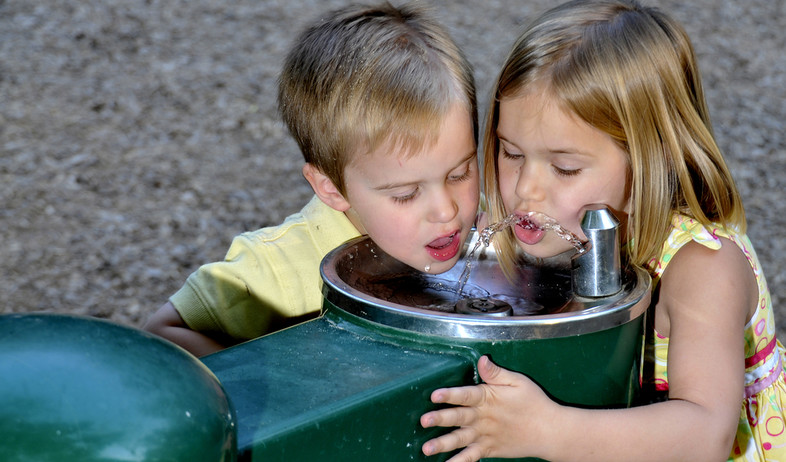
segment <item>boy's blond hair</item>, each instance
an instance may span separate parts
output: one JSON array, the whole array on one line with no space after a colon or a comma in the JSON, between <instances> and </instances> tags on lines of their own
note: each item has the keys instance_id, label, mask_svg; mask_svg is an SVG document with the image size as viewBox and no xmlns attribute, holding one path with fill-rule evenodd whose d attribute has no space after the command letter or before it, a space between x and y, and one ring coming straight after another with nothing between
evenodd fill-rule
<instances>
[{"instance_id":1,"label":"boy's blond hair","mask_svg":"<svg viewBox=\"0 0 786 462\"><path fill-rule=\"evenodd\" d=\"M484 177L492 220L501 218L505 212L499 194L496 160L500 145L496 136L500 99L518 96L534 89L544 91L565 110L608 135L628 153L631 208L627 232L627 257L632 264L641 265L660 255L674 213L683 213L707 225L715 221L745 233L745 218L741 200L729 170L714 139L696 60L689 37L678 23L656 9L625 0L581 1L567 3L548 11L532 24L517 41L498 78L495 97L489 112L484 145ZM497 244L508 266L512 264L515 251L514 237L508 232Z\"/></svg>"},{"instance_id":2,"label":"boy's blond hair","mask_svg":"<svg viewBox=\"0 0 786 462\"><path fill-rule=\"evenodd\" d=\"M378 6L351 6L329 14L302 33L287 57L279 81L278 105L283 119L299 146L306 162L312 164L331 180L341 193L345 194L344 169L356 155L372 152L384 143L392 142L397 154L418 152L427 143L435 142L445 116L455 104L462 104L471 115L477 141L477 109L474 79L472 67L446 30L431 19L423 8L413 5L397 7L385 3Z\"/></svg>"}]
</instances>

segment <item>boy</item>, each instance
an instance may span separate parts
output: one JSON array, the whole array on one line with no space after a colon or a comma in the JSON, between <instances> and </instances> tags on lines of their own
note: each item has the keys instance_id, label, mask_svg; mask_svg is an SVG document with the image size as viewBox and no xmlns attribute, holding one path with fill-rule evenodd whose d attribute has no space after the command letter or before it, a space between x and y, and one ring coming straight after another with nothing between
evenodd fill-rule
<instances>
[{"instance_id":1,"label":"boy","mask_svg":"<svg viewBox=\"0 0 786 462\"><path fill-rule=\"evenodd\" d=\"M283 118L305 157L303 173L316 195L299 213L288 217L282 225L242 234L234 239L224 261L204 265L187 278L186 284L149 319L144 329L171 340L199 356L292 325L315 315L321 309L322 300L319 264L326 253L351 238L367 233L386 253L417 269L440 274L457 262L462 245L474 222L478 204L477 109L472 68L446 31L414 5L394 7L386 3L379 6L352 6L318 20L301 34L286 59L279 81L278 105Z\"/></svg>"}]
</instances>

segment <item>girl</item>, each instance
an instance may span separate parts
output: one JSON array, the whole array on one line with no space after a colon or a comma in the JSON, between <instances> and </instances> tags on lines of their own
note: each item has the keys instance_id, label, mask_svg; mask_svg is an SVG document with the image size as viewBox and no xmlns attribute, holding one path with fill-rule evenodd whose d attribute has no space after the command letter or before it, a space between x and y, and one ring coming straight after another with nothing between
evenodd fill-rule
<instances>
[{"instance_id":1,"label":"girl","mask_svg":"<svg viewBox=\"0 0 786 462\"><path fill-rule=\"evenodd\" d=\"M652 274L654 334L646 349L643 388L652 393L648 404L628 409L593 410L570 407L552 401L536 384L523 375L499 368L484 356L477 365L484 385L435 390L431 401L459 405L422 415L422 426L460 427L423 445L423 452L428 455L466 447L450 461L472 461L484 457L538 457L553 461L739 460L786 461L786 434L784 430L785 378L781 364L785 349L775 337L771 299L755 253L746 235L744 211L732 177L715 142L692 47L684 30L667 15L629 0L572 1L546 12L518 39L499 76L485 134L485 183L492 223L512 213L543 212L582 237L579 221L585 210L604 204L620 219L625 234L625 258L629 264L645 266ZM495 244L507 268L516 261L515 248L537 257L548 257L570 250L570 244L524 220Z\"/></svg>"}]
</instances>

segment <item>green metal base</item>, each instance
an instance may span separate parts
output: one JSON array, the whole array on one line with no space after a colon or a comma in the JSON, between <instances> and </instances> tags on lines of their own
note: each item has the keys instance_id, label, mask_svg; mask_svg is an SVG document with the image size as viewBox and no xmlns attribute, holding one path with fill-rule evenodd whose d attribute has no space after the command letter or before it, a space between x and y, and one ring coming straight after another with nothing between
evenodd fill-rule
<instances>
[{"instance_id":1,"label":"green metal base","mask_svg":"<svg viewBox=\"0 0 786 462\"><path fill-rule=\"evenodd\" d=\"M423 413L436 408L428 399L435 388L476 383L475 361L483 354L489 354L499 365L528 374L558 401L584 407L621 407L631 405L637 394L643 317L622 326L588 335L530 341L485 341L424 336L372 323L327 305L326 313L320 318L243 344L203 358L203 362L217 375L236 408L238 423L238 459L244 461L280 460L295 461L330 460L353 461L443 461L450 455L425 457L420 448L427 440L444 433L445 429L422 429L417 421Z\"/></svg>"},{"instance_id":2,"label":"green metal base","mask_svg":"<svg viewBox=\"0 0 786 462\"><path fill-rule=\"evenodd\" d=\"M439 429L423 429L417 424L420 414L436 407L429 402L430 391L442 386L453 386L472 382L474 358L469 350L453 353L437 352L405 347L358 334L338 326L323 317L203 358L203 362L218 376L237 409L239 460L264 460L311 461L315 460L378 461L426 460L419 449L422 444L441 433Z\"/></svg>"},{"instance_id":3,"label":"green metal base","mask_svg":"<svg viewBox=\"0 0 786 462\"><path fill-rule=\"evenodd\" d=\"M618 326L586 334L551 338L520 340L496 340L431 336L381 325L353 315L325 302L326 310L325 317L344 329L357 331L358 335L374 335L378 338L396 344L438 352L470 350L473 357L478 358L482 355L488 355L495 363L509 369L523 373L540 385L555 401L575 406L590 408L630 407L638 398L640 389L638 375L640 369L643 340L644 315Z\"/></svg>"}]
</instances>

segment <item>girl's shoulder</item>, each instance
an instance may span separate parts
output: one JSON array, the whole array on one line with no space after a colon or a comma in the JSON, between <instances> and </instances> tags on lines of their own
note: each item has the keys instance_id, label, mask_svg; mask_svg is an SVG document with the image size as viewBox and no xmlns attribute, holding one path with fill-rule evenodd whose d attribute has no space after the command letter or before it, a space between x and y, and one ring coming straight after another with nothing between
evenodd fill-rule
<instances>
[{"instance_id":1,"label":"girl's shoulder","mask_svg":"<svg viewBox=\"0 0 786 462\"><path fill-rule=\"evenodd\" d=\"M735 317L735 321L744 323L752 316L763 288L760 283L756 256L746 236L718 225L706 226L691 217L675 216L669 236L665 243L660 257L651 268L653 276L653 285L658 284L662 302L671 300L675 303L663 303L661 314L672 318L671 306L689 306L694 315L705 309L707 316L712 317L720 314L715 307L725 305L738 307L734 310L726 310L725 314ZM661 322L666 331L670 329Z\"/></svg>"},{"instance_id":2,"label":"girl's shoulder","mask_svg":"<svg viewBox=\"0 0 786 462\"><path fill-rule=\"evenodd\" d=\"M647 265L655 279L659 278L674 257L686 244L693 243L697 244L701 247L712 250L718 250L722 248L724 239L732 242L746 255L753 254L753 248L746 235L740 233L735 229L730 229L719 224L713 223L708 227L697 220L688 216L676 213L672 218L670 232L662 247L661 254L651 259Z\"/></svg>"}]
</instances>

